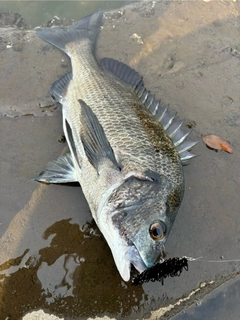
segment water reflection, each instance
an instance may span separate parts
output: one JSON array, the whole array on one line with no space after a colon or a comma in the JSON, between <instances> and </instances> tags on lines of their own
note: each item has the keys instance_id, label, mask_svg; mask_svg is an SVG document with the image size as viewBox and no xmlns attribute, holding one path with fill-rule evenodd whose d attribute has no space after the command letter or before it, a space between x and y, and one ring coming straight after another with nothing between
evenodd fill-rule
<instances>
[{"instance_id":1,"label":"water reflection","mask_svg":"<svg viewBox=\"0 0 240 320\"><path fill-rule=\"evenodd\" d=\"M44 232L43 237L50 245L40 249L37 256L28 256L28 250L21 256L6 263L0 267L0 271L7 268L17 267L14 271L12 268L10 277L2 274L1 283L5 298L3 306L2 315L16 319L23 315L27 310L32 310L40 307L45 308L56 314L63 314L69 317L87 317L97 315L110 314L119 315L119 317L130 315L133 311L138 309L145 297L142 287L135 287L130 283L124 283L120 277L116 268L109 249L105 241L96 226L94 222L86 224L81 231L78 224L71 223L71 219L66 219L53 224Z\"/></svg>"}]
</instances>

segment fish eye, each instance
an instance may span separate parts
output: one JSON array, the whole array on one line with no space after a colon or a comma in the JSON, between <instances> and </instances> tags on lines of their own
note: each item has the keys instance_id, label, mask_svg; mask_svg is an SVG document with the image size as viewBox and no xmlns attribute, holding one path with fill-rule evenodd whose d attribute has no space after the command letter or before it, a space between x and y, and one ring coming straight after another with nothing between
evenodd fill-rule
<instances>
[{"instance_id":1,"label":"fish eye","mask_svg":"<svg viewBox=\"0 0 240 320\"><path fill-rule=\"evenodd\" d=\"M160 220L156 220L158 221L155 221L150 225L149 230L150 235L153 240L159 240L163 239L166 233L166 226L164 222Z\"/></svg>"}]
</instances>

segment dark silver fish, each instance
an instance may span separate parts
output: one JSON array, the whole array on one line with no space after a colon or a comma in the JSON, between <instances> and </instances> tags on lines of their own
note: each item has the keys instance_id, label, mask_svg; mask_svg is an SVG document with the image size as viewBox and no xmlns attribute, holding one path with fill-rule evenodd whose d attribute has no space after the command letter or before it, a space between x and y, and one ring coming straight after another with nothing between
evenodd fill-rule
<instances>
[{"instance_id":1,"label":"dark silver fish","mask_svg":"<svg viewBox=\"0 0 240 320\"><path fill-rule=\"evenodd\" d=\"M174 120L175 115L168 112L168 106L163 107L145 87L141 76L127 65L108 57L98 61L95 55L95 44L102 20L103 12L98 12L84 18L67 28L37 29L38 36L62 50L71 57L72 71L53 83L50 90L54 99L62 104L63 126L70 152L66 155L48 164L46 169L35 180L53 183L79 182L90 207L93 217L111 249L118 270L125 281L129 281L131 264L140 272L154 265L163 255L164 244L168 236L183 196L184 184L182 165L195 155L187 151L194 146L196 142L184 141L190 132L181 129L183 121Z\"/></svg>"}]
</instances>

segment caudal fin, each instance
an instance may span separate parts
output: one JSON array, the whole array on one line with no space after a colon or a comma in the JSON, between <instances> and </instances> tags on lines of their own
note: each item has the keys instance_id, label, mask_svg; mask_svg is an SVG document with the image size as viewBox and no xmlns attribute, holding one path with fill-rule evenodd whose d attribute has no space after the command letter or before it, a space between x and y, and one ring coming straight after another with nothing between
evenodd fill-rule
<instances>
[{"instance_id":1,"label":"caudal fin","mask_svg":"<svg viewBox=\"0 0 240 320\"><path fill-rule=\"evenodd\" d=\"M66 45L72 42L78 42L83 39L88 39L92 42L93 48L95 45L96 39L98 35L100 28L102 20L103 15L103 11L99 11L91 15L85 17L73 24L72 26L66 27L45 28L37 29L36 32L39 37L57 47L68 54L66 47Z\"/></svg>"}]
</instances>

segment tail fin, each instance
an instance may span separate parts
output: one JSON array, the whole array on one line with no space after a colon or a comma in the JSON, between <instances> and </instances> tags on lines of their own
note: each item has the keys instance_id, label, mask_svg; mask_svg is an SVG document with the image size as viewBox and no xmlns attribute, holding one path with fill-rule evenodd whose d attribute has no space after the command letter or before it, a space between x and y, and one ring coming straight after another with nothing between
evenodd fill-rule
<instances>
[{"instance_id":1,"label":"tail fin","mask_svg":"<svg viewBox=\"0 0 240 320\"><path fill-rule=\"evenodd\" d=\"M36 32L39 37L57 47L68 54L66 47L67 44L73 42L78 42L82 39L88 39L92 42L93 48L95 45L96 39L98 35L100 28L102 20L103 15L103 11L99 11L91 15L85 17L75 23L71 26L67 27L43 28L37 30Z\"/></svg>"}]
</instances>

